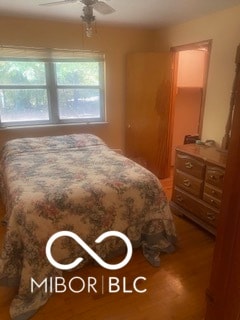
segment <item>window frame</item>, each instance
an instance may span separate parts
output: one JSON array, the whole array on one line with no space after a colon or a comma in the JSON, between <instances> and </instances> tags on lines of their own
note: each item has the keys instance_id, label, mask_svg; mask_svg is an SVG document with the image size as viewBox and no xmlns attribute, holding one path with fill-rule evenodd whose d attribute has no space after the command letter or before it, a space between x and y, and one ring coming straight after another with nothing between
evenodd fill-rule
<instances>
[{"instance_id":1,"label":"window frame","mask_svg":"<svg viewBox=\"0 0 240 320\"><path fill-rule=\"evenodd\" d=\"M46 81L44 85L32 84L34 85L4 85L0 84L0 89L42 89L46 90L48 102L48 109L49 119L45 120L34 120L1 122L1 112L0 115L0 127L15 127L39 125L50 125L73 124L93 124L106 122L105 92L105 60L103 54L97 53L97 59L96 57L96 53L87 53L87 58L85 52L78 51L58 50L56 52L68 56L60 57L49 57L43 57L43 58L36 56L36 58L32 57L27 58L19 57L1 57L1 47L0 49L0 61L19 61L40 62L44 63ZM65 89L70 89L85 89L90 88L99 90L99 97L100 115L99 117L62 119L59 114L58 93L58 89ZM57 85L57 75L55 65L56 62L67 62L71 63L82 62L97 62L99 66L99 85ZM54 53L54 49L52 50L42 50L43 53L47 55ZM79 55L84 57L75 57L73 53L77 53ZM31 50L35 49L30 48Z\"/></svg>"}]
</instances>

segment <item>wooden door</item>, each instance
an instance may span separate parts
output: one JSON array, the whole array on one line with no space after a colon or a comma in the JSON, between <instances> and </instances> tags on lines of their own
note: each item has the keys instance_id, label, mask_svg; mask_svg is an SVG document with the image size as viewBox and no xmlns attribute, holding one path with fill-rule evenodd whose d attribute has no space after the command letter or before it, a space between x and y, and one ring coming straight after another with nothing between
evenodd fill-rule
<instances>
[{"instance_id":1,"label":"wooden door","mask_svg":"<svg viewBox=\"0 0 240 320\"><path fill-rule=\"evenodd\" d=\"M239 45L236 58L237 65L234 89L232 96L234 108L233 118L226 171L224 181L223 197L222 202L221 213L219 218L214 256L211 277L209 287L207 291L207 308L205 320L240 320L240 45Z\"/></svg>"},{"instance_id":2,"label":"wooden door","mask_svg":"<svg viewBox=\"0 0 240 320\"><path fill-rule=\"evenodd\" d=\"M145 166L160 178L164 178L168 176L170 171L170 148L171 144L170 125L170 118L171 70L171 57L170 53L134 53L127 56L127 77L126 100L126 155L136 161Z\"/></svg>"}]
</instances>

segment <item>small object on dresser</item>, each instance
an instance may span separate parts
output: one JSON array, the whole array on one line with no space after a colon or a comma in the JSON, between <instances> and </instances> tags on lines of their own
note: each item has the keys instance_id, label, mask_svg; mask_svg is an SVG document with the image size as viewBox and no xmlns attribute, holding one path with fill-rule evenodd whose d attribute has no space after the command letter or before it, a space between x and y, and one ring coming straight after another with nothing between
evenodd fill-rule
<instances>
[{"instance_id":1,"label":"small object on dresser","mask_svg":"<svg viewBox=\"0 0 240 320\"><path fill-rule=\"evenodd\" d=\"M186 135L184 138L184 144L191 144L196 142L199 138L199 136L197 135Z\"/></svg>"}]
</instances>

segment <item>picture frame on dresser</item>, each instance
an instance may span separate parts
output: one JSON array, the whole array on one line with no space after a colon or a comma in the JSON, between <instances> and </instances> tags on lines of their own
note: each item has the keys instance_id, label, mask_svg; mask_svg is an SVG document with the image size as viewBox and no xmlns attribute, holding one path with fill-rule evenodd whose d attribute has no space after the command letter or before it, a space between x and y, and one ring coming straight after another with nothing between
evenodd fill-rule
<instances>
[{"instance_id":1,"label":"picture frame on dresser","mask_svg":"<svg viewBox=\"0 0 240 320\"><path fill-rule=\"evenodd\" d=\"M220 151L217 148L210 146L194 144L186 144L176 148L175 167L174 171L173 190L170 206L173 213L179 216L184 216L195 222L197 224L214 235L216 234L216 228L220 212L222 193L227 156L227 154Z\"/></svg>"}]
</instances>

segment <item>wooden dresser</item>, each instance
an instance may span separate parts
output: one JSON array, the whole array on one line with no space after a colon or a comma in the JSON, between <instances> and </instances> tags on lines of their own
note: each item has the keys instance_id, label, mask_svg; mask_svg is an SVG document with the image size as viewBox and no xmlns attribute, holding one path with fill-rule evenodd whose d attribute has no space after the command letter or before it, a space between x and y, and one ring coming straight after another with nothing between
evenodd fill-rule
<instances>
[{"instance_id":1,"label":"wooden dresser","mask_svg":"<svg viewBox=\"0 0 240 320\"><path fill-rule=\"evenodd\" d=\"M192 144L187 144L176 148L176 155L173 192L172 199L170 203L172 211L176 214L186 216L213 234L216 232L216 226L221 205L222 192L227 154L219 151L215 148L202 145Z\"/></svg>"}]
</instances>

